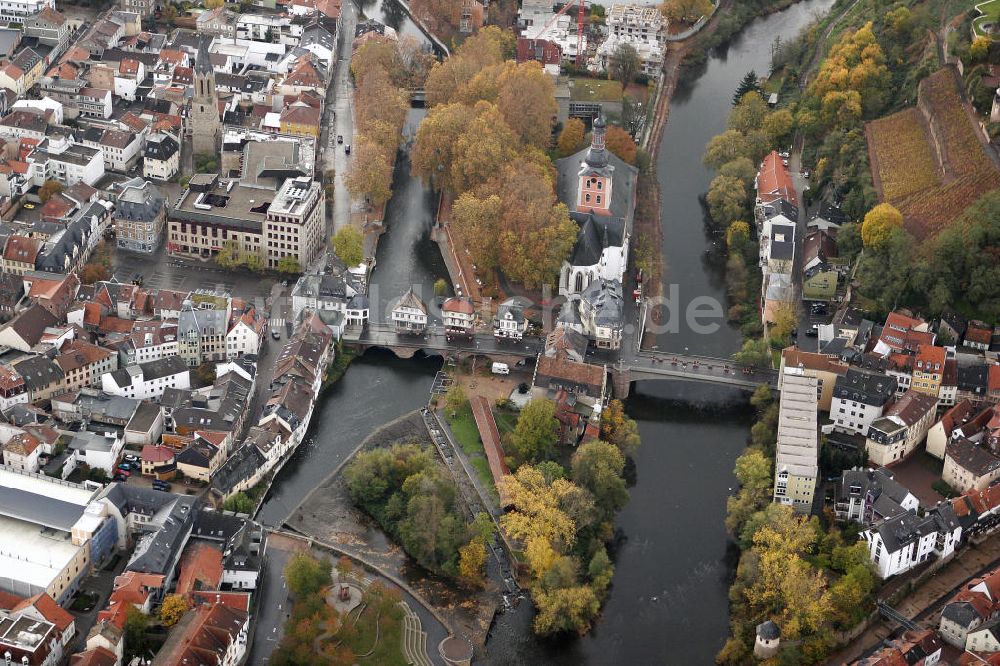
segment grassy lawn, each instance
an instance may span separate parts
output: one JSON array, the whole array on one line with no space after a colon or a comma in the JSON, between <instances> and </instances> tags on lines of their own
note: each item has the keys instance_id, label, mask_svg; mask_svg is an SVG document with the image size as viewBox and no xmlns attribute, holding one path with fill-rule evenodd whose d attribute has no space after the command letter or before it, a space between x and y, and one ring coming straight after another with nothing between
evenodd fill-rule
<instances>
[{"instance_id":1,"label":"grassy lawn","mask_svg":"<svg viewBox=\"0 0 1000 666\"><path fill-rule=\"evenodd\" d=\"M622 98L622 87L620 82L611 80L587 78L570 78L571 101L605 102L619 102Z\"/></svg>"},{"instance_id":2,"label":"grassy lawn","mask_svg":"<svg viewBox=\"0 0 1000 666\"><path fill-rule=\"evenodd\" d=\"M494 417L496 421L498 429L501 435L509 433L513 431L516 425L517 419L517 413L504 409L496 409L494 412Z\"/></svg>"},{"instance_id":3,"label":"grassy lawn","mask_svg":"<svg viewBox=\"0 0 1000 666\"><path fill-rule=\"evenodd\" d=\"M389 614L383 613L379 618L377 630L376 627L376 609L370 606L364 611L345 640L345 644L357 655L365 654L371 649L378 635L378 645L371 655L364 657L363 663L393 666L406 666L408 663L402 649L402 609L394 604Z\"/></svg>"},{"instance_id":4,"label":"grassy lawn","mask_svg":"<svg viewBox=\"0 0 1000 666\"><path fill-rule=\"evenodd\" d=\"M989 36L982 26L985 23L996 23L1000 18L1000 0L990 0L980 5L976 8L983 14L973 21L974 28L977 35Z\"/></svg>"},{"instance_id":5,"label":"grassy lawn","mask_svg":"<svg viewBox=\"0 0 1000 666\"><path fill-rule=\"evenodd\" d=\"M471 407L467 405L453 416L446 412L446 417L457 442L468 457L480 480L483 487L495 497L497 496L492 475L476 423L471 411Z\"/></svg>"}]
</instances>

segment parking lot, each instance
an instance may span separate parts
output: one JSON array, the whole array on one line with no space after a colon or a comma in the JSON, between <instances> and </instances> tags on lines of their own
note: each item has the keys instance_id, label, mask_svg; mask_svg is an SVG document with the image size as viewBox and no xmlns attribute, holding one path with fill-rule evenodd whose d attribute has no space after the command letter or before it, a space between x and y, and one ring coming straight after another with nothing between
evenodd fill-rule
<instances>
[{"instance_id":1,"label":"parking lot","mask_svg":"<svg viewBox=\"0 0 1000 666\"><path fill-rule=\"evenodd\" d=\"M116 249L114 253L113 268L114 277L121 282L131 282L141 277L143 287L150 289L168 289L182 291L191 291L199 289L209 289L222 290L243 298L253 299L259 296L262 300L269 295L273 281L244 269L231 270L223 269L210 262L201 262L174 257L167 254L165 246L161 246L154 254L145 254Z\"/></svg>"},{"instance_id":2,"label":"parking lot","mask_svg":"<svg viewBox=\"0 0 1000 666\"><path fill-rule=\"evenodd\" d=\"M797 336L794 343L801 349L811 352L818 352L818 335L812 335L812 332L817 330L812 327L831 323L836 304L828 304L817 301L803 299L800 314L800 318L797 328ZM823 305L819 310L813 308L816 304Z\"/></svg>"}]
</instances>

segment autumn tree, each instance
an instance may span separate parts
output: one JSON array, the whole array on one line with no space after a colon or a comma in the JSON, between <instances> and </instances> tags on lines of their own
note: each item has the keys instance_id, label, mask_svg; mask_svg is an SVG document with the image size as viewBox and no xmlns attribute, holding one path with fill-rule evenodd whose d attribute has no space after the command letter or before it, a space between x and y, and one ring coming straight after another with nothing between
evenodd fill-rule
<instances>
[{"instance_id":1,"label":"autumn tree","mask_svg":"<svg viewBox=\"0 0 1000 666\"><path fill-rule=\"evenodd\" d=\"M350 71L355 81L360 80L366 72L372 72L378 67L391 76L396 76L404 69L395 41L387 39L372 39L366 41L353 52L350 62ZM401 86L406 85L404 80L393 80L396 85Z\"/></svg>"},{"instance_id":2,"label":"autumn tree","mask_svg":"<svg viewBox=\"0 0 1000 666\"><path fill-rule=\"evenodd\" d=\"M459 411L465 407L468 403L468 399L463 388L459 383L454 383L448 390L445 395L445 406L448 411L454 413Z\"/></svg>"},{"instance_id":3,"label":"autumn tree","mask_svg":"<svg viewBox=\"0 0 1000 666\"><path fill-rule=\"evenodd\" d=\"M974 62L979 62L985 60L989 53L990 39L987 37L979 35L975 37L971 44L969 52L970 56Z\"/></svg>"},{"instance_id":4,"label":"autumn tree","mask_svg":"<svg viewBox=\"0 0 1000 666\"><path fill-rule=\"evenodd\" d=\"M671 20L681 22L690 23L694 23L702 16L710 15L713 10L713 6L711 0L665 0L660 7L662 13Z\"/></svg>"},{"instance_id":5,"label":"autumn tree","mask_svg":"<svg viewBox=\"0 0 1000 666\"><path fill-rule=\"evenodd\" d=\"M894 229L903 227L903 216L895 207L888 203L883 203L876 206L865 215L861 230L862 240L866 248L878 248L884 245Z\"/></svg>"},{"instance_id":6,"label":"autumn tree","mask_svg":"<svg viewBox=\"0 0 1000 666\"><path fill-rule=\"evenodd\" d=\"M748 157L739 157L722 165L718 170L718 175L731 177L740 180L748 189L752 186L757 174L757 169Z\"/></svg>"},{"instance_id":7,"label":"autumn tree","mask_svg":"<svg viewBox=\"0 0 1000 666\"><path fill-rule=\"evenodd\" d=\"M207 10L213 10L223 6L225 4L225 0L204 0L204 5Z\"/></svg>"},{"instance_id":8,"label":"autumn tree","mask_svg":"<svg viewBox=\"0 0 1000 666\"><path fill-rule=\"evenodd\" d=\"M768 108L760 93L753 91L746 93L730 112L728 120L728 128L746 135L753 131L761 128L768 113Z\"/></svg>"},{"instance_id":9,"label":"autumn tree","mask_svg":"<svg viewBox=\"0 0 1000 666\"><path fill-rule=\"evenodd\" d=\"M516 157L519 144L517 137L507 124L496 105L480 102L475 107L476 117L458 138L453 148L453 158L451 172L451 181L456 190L461 191L471 190L494 179Z\"/></svg>"},{"instance_id":10,"label":"autumn tree","mask_svg":"<svg viewBox=\"0 0 1000 666\"><path fill-rule=\"evenodd\" d=\"M763 121L762 128L773 146L778 146L783 145L788 142L795 127L794 117L792 113L789 109L779 109L768 114Z\"/></svg>"},{"instance_id":11,"label":"autumn tree","mask_svg":"<svg viewBox=\"0 0 1000 666\"><path fill-rule=\"evenodd\" d=\"M601 439L614 445L625 455L633 455L641 442L636 421L628 417L624 410L624 404L621 400L613 399L601 413L600 435Z\"/></svg>"},{"instance_id":12,"label":"autumn tree","mask_svg":"<svg viewBox=\"0 0 1000 666\"><path fill-rule=\"evenodd\" d=\"M189 608L188 603L184 596L177 594L166 595L160 607L159 615L161 623L167 627L171 627L178 623Z\"/></svg>"},{"instance_id":13,"label":"autumn tree","mask_svg":"<svg viewBox=\"0 0 1000 666\"><path fill-rule=\"evenodd\" d=\"M476 537L459 549L459 576L468 583L479 585L483 584L487 550L483 538Z\"/></svg>"},{"instance_id":14,"label":"autumn tree","mask_svg":"<svg viewBox=\"0 0 1000 666\"><path fill-rule=\"evenodd\" d=\"M474 117L475 111L462 103L450 103L433 108L419 125L414 146L411 152L411 172L422 179L426 185L432 185L437 189L457 190L451 176L455 145L459 137L465 133Z\"/></svg>"},{"instance_id":15,"label":"autumn tree","mask_svg":"<svg viewBox=\"0 0 1000 666\"><path fill-rule=\"evenodd\" d=\"M741 217L745 210L747 195L744 182L730 176L718 175L712 181L706 199L710 215L717 224L727 226L733 221Z\"/></svg>"},{"instance_id":16,"label":"autumn tree","mask_svg":"<svg viewBox=\"0 0 1000 666\"><path fill-rule=\"evenodd\" d=\"M798 324L798 318L794 301L784 301L778 305L774 312L774 320L770 328L770 334L780 347L785 347L789 342L790 334Z\"/></svg>"},{"instance_id":17,"label":"autumn tree","mask_svg":"<svg viewBox=\"0 0 1000 666\"><path fill-rule=\"evenodd\" d=\"M553 78L544 72L540 64L535 61L530 61L505 69L497 80L498 92L496 104L507 124L524 143L533 145L544 149L550 147L553 122L558 112Z\"/></svg>"},{"instance_id":18,"label":"autumn tree","mask_svg":"<svg viewBox=\"0 0 1000 666\"><path fill-rule=\"evenodd\" d=\"M634 45L626 41L622 41L616 46L611 54L609 61L609 75L613 78L621 83L623 87L627 87L634 79L641 69L641 61L638 53Z\"/></svg>"},{"instance_id":19,"label":"autumn tree","mask_svg":"<svg viewBox=\"0 0 1000 666\"><path fill-rule=\"evenodd\" d=\"M354 196L364 198L375 207L382 206L391 197L392 173L392 166L383 148L375 142L362 137L348 171L346 182L347 189Z\"/></svg>"},{"instance_id":20,"label":"autumn tree","mask_svg":"<svg viewBox=\"0 0 1000 666\"><path fill-rule=\"evenodd\" d=\"M546 635L562 632L571 632L584 633L596 617L601 605L591 586L575 586L554 589L550 591L538 591L533 598L538 611L533 624L535 634Z\"/></svg>"},{"instance_id":21,"label":"autumn tree","mask_svg":"<svg viewBox=\"0 0 1000 666\"><path fill-rule=\"evenodd\" d=\"M607 128L605 140L607 149L629 164L635 165L637 151L637 145L634 139L627 131L620 127L611 125Z\"/></svg>"},{"instance_id":22,"label":"autumn tree","mask_svg":"<svg viewBox=\"0 0 1000 666\"><path fill-rule=\"evenodd\" d=\"M755 513L763 508L770 499L772 479L771 462L761 449L754 447L746 450L737 460L734 472L740 484L740 488L737 494L727 499L727 508L726 527L735 536L739 537L748 519Z\"/></svg>"},{"instance_id":23,"label":"autumn tree","mask_svg":"<svg viewBox=\"0 0 1000 666\"><path fill-rule=\"evenodd\" d=\"M432 107L437 105L454 101L462 87L470 81L486 66L501 64L513 48L513 37L495 26L487 26L465 40L461 46L449 57L435 65L429 74L425 86L428 107Z\"/></svg>"},{"instance_id":24,"label":"autumn tree","mask_svg":"<svg viewBox=\"0 0 1000 666\"><path fill-rule=\"evenodd\" d=\"M345 226L335 233L331 240L331 243L336 254L348 267L353 267L361 264L364 260L363 241L363 236L359 230L353 226Z\"/></svg>"},{"instance_id":25,"label":"autumn tree","mask_svg":"<svg viewBox=\"0 0 1000 666\"><path fill-rule=\"evenodd\" d=\"M499 195L492 195L481 199L469 192L465 192L454 202L452 210L452 228L470 252L480 270L489 271L499 266L501 255L501 248L497 241L502 222L503 204Z\"/></svg>"},{"instance_id":26,"label":"autumn tree","mask_svg":"<svg viewBox=\"0 0 1000 666\"><path fill-rule=\"evenodd\" d=\"M819 71L807 90L811 96L823 101L824 106L830 105L830 112L837 111L837 117L844 117L844 113L853 113L856 100L864 117L869 117L880 110L884 105L891 79L884 54L875 36L872 21L852 32L846 33L832 48L822 63ZM844 94L854 92L856 96ZM842 105L846 110L839 110Z\"/></svg>"},{"instance_id":27,"label":"autumn tree","mask_svg":"<svg viewBox=\"0 0 1000 666\"><path fill-rule=\"evenodd\" d=\"M746 137L738 131L730 129L712 138L707 145L703 160L704 164L709 168L717 170L723 165L739 158L747 158L750 153Z\"/></svg>"},{"instance_id":28,"label":"autumn tree","mask_svg":"<svg viewBox=\"0 0 1000 666\"><path fill-rule=\"evenodd\" d=\"M54 195L62 193L64 189L62 184L58 181L54 180L47 180L38 188L38 196L40 201L44 204Z\"/></svg>"},{"instance_id":29,"label":"autumn tree","mask_svg":"<svg viewBox=\"0 0 1000 666\"><path fill-rule=\"evenodd\" d=\"M563 157L576 153L583 147L586 129L584 123L579 118L570 118L564 125L557 141L557 153Z\"/></svg>"},{"instance_id":30,"label":"autumn tree","mask_svg":"<svg viewBox=\"0 0 1000 666\"><path fill-rule=\"evenodd\" d=\"M87 285L102 281L108 280L111 274L107 266L100 263L91 262L84 265L81 270L80 279L81 283Z\"/></svg>"},{"instance_id":31,"label":"autumn tree","mask_svg":"<svg viewBox=\"0 0 1000 666\"><path fill-rule=\"evenodd\" d=\"M531 401L522 409L514 430L510 436L511 447L521 460L532 462L548 457L551 453L558 439L558 423L555 417L555 404L549 399L536 399Z\"/></svg>"},{"instance_id":32,"label":"autumn tree","mask_svg":"<svg viewBox=\"0 0 1000 666\"><path fill-rule=\"evenodd\" d=\"M750 242L750 231L749 224L741 220L736 220L727 227L726 236L727 248L731 253L742 254Z\"/></svg>"}]
</instances>

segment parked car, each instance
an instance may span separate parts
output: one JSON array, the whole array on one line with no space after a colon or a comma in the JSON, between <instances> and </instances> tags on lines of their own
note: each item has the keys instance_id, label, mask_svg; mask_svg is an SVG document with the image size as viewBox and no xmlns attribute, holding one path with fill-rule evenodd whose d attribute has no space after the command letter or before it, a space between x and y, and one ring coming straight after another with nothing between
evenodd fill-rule
<instances>
[{"instance_id":1,"label":"parked car","mask_svg":"<svg viewBox=\"0 0 1000 666\"><path fill-rule=\"evenodd\" d=\"M122 475L126 477L130 477L132 473L128 470L119 468L116 472L117 475Z\"/></svg>"},{"instance_id":2,"label":"parked car","mask_svg":"<svg viewBox=\"0 0 1000 666\"><path fill-rule=\"evenodd\" d=\"M805 331L805 335L808 337L818 337L818 331L815 329L810 328Z\"/></svg>"},{"instance_id":3,"label":"parked car","mask_svg":"<svg viewBox=\"0 0 1000 666\"><path fill-rule=\"evenodd\" d=\"M127 454L122 457L126 463L132 464L136 464L140 462L139 457L133 454Z\"/></svg>"},{"instance_id":4,"label":"parked car","mask_svg":"<svg viewBox=\"0 0 1000 666\"><path fill-rule=\"evenodd\" d=\"M271 335L274 340L280 340L280 334L279 330L275 329L271 331Z\"/></svg>"},{"instance_id":5,"label":"parked car","mask_svg":"<svg viewBox=\"0 0 1000 666\"><path fill-rule=\"evenodd\" d=\"M171 490L171 484L161 480L157 479L152 481L152 485L153 489L162 491L167 492Z\"/></svg>"},{"instance_id":6,"label":"parked car","mask_svg":"<svg viewBox=\"0 0 1000 666\"><path fill-rule=\"evenodd\" d=\"M348 143L345 147L345 154L350 155L351 153L351 145L349 144Z\"/></svg>"},{"instance_id":7,"label":"parked car","mask_svg":"<svg viewBox=\"0 0 1000 666\"><path fill-rule=\"evenodd\" d=\"M117 473L112 477L113 481L120 482L127 482L128 478L125 474L121 473Z\"/></svg>"},{"instance_id":8,"label":"parked car","mask_svg":"<svg viewBox=\"0 0 1000 666\"><path fill-rule=\"evenodd\" d=\"M341 135L337 135L337 143L339 144L343 144L343 136Z\"/></svg>"},{"instance_id":9,"label":"parked car","mask_svg":"<svg viewBox=\"0 0 1000 666\"><path fill-rule=\"evenodd\" d=\"M118 465L118 469L121 470L125 471L129 471L131 470L131 466L129 463L125 462Z\"/></svg>"}]
</instances>

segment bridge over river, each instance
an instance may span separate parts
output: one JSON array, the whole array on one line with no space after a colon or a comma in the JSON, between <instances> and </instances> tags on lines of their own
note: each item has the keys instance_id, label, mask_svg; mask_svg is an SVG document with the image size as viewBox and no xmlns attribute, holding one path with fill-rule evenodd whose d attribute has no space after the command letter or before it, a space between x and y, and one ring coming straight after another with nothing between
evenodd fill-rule
<instances>
[{"instance_id":1,"label":"bridge over river","mask_svg":"<svg viewBox=\"0 0 1000 666\"><path fill-rule=\"evenodd\" d=\"M630 383L636 381L673 379L732 386L752 391L762 384L768 384L777 390L777 374L775 370L746 367L727 359L657 351L633 351L633 344L625 344L622 350L589 350L586 359L587 363L604 365L611 374L615 397L627 398ZM345 339L345 343L363 349L377 347L389 350L401 358L412 358L418 351L428 355L450 356L459 360L478 356L493 361L514 365L536 356L544 350L544 339L537 336L527 336L519 342L498 340L490 334L480 333L468 339L448 339L442 326L431 326L422 336L397 333L392 325L370 323L357 339Z\"/></svg>"}]
</instances>

